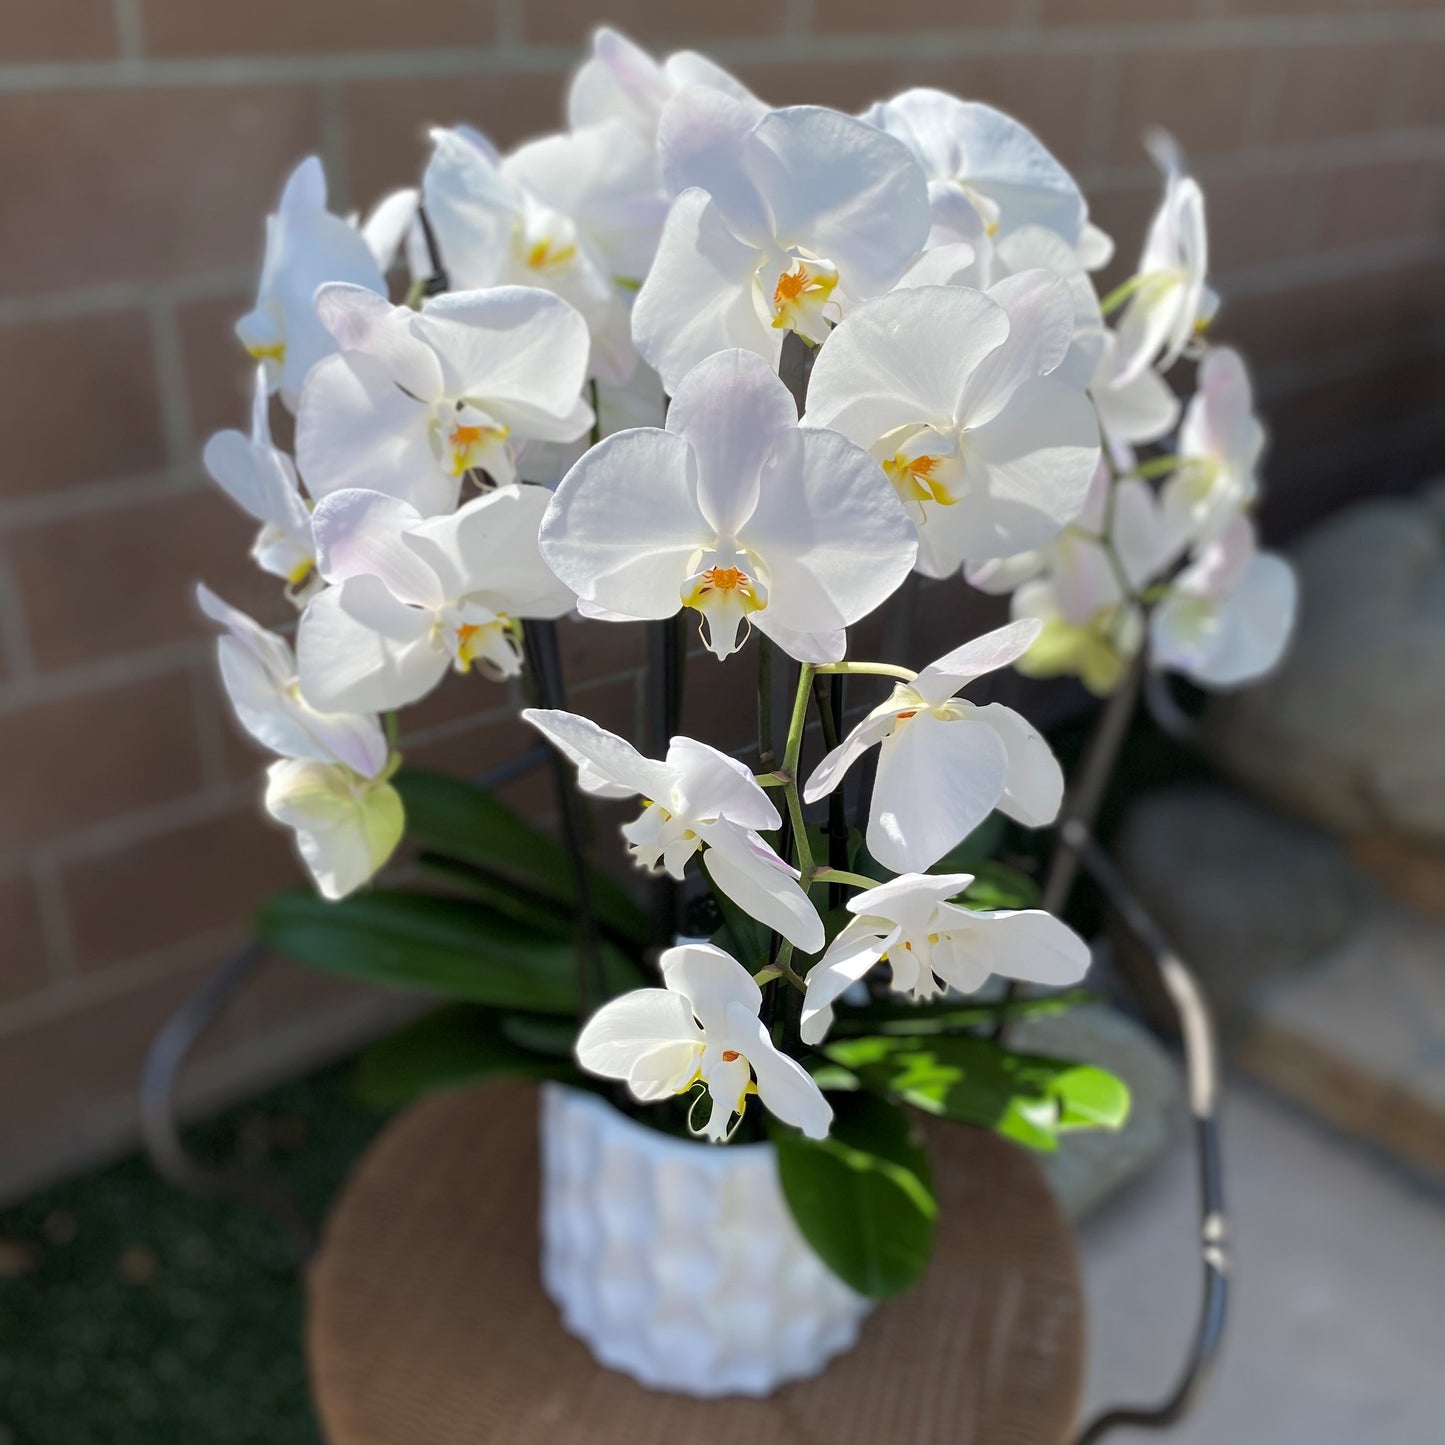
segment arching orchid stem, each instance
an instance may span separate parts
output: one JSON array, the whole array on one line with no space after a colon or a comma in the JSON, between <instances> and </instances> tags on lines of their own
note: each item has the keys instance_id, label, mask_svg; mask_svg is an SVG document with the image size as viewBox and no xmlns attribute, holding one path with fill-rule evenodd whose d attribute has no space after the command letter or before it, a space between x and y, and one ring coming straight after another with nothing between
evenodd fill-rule
<instances>
[{"instance_id":1,"label":"arching orchid stem","mask_svg":"<svg viewBox=\"0 0 1445 1445\"><path fill-rule=\"evenodd\" d=\"M856 888L862 890L879 886L880 881L848 870L835 868L829 864L815 868L814 881L825 881L831 884Z\"/></svg>"},{"instance_id":2,"label":"arching orchid stem","mask_svg":"<svg viewBox=\"0 0 1445 1445\"><path fill-rule=\"evenodd\" d=\"M1057 841L1044 882L1040 908L1059 918L1068 903L1081 863L1077 839L1091 830L1111 781L1139 699L1147 662L1146 649L1140 649L1097 719L1074 784L1067 792L1059 819ZM1005 1000L1011 1003L1019 996L1019 984L1011 981ZM1002 1037L1006 1026L1006 1014L995 1030L995 1037Z\"/></svg>"},{"instance_id":3,"label":"arching orchid stem","mask_svg":"<svg viewBox=\"0 0 1445 1445\"><path fill-rule=\"evenodd\" d=\"M1146 274L1136 274L1109 292L1100 302L1100 309L1103 315L1107 317L1124 305L1145 283L1148 278Z\"/></svg>"},{"instance_id":4,"label":"arching orchid stem","mask_svg":"<svg viewBox=\"0 0 1445 1445\"><path fill-rule=\"evenodd\" d=\"M814 669L817 673L844 675L872 675L890 677L909 682L915 681L917 672L904 667L885 663L843 661L817 665Z\"/></svg>"},{"instance_id":5,"label":"arching orchid stem","mask_svg":"<svg viewBox=\"0 0 1445 1445\"><path fill-rule=\"evenodd\" d=\"M1163 453L1137 464L1128 475L1144 480L1154 479L1171 474L1185 464L1185 460L1175 453Z\"/></svg>"}]
</instances>

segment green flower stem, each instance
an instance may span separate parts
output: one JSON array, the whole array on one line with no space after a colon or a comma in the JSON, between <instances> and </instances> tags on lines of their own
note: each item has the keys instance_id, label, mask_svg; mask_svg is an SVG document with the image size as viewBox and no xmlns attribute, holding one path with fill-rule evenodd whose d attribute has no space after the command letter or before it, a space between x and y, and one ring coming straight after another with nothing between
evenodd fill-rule
<instances>
[{"instance_id":1,"label":"green flower stem","mask_svg":"<svg viewBox=\"0 0 1445 1445\"><path fill-rule=\"evenodd\" d=\"M796 847L801 886L806 894L814 877L815 867L804 819L797 781L803 734L816 668L809 664L802 664L787 737L781 774ZM798 990L804 990L806 986L802 976L792 967L793 945L784 938L771 965Z\"/></svg>"},{"instance_id":2,"label":"green flower stem","mask_svg":"<svg viewBox=\"0 0 1445 1445\"><path fill-rule=\"evenodd\" d=\"M1149 278L1147 274L1140 273L1122 283L1104 297L1100 303L1101 313L1106 317L1119 308L1142 287Z\"/></svg>"},{"instance_id":3,"label":"green flower stem","mask_svg":"<svg viewBox=\"0 0 1445 1445\"><path fill-rule=\"evenodd\" d=\"M1147 480L1165 476L1181 468L1185 460L1175 453L1164 453L1138 464L1129 475L1142 480Z\"/></svg>"},{"instance_id":4,"label":"green flower stem","mask_svg":"<svg viewBox=\"0 0 1445 1445\"><path fill-rule=\"evenodd\" d=\"M853 872L824 865L814 869L814 881L821 881L864 889L869 889L879 886L881 881Z\"/></svg>"},{"instance_id":5,"label":"green flower stem","mask_svg":"<svg viewBox=\"0 0 1445 1445\"><path fill-rule=\"evenodd\" d=\"M815 667L813 671L824 674L859 675L873 675L890 677L908 682L916 680L917 673L904 667L883 663L841 661L836 663L822 664Z\"/></svg>"}]
</instances>

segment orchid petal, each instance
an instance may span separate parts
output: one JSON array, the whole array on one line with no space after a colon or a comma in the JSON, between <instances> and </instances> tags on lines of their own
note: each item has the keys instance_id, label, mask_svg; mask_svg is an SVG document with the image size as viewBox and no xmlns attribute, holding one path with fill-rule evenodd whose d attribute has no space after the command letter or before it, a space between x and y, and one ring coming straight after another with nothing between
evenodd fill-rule
<instances>
[{"instance_id":1,"label":"orchid petal","mask_svg":"<svg viewBox=\"0 0 1445 1445\"><path fill-rule=\"evenodd\" d=\"M771 457L778 433L796 428L796 408L790 392L765 361L747 350L728 350L707 358L690 371L677 388L667 415L666 430L686 439L696 459L698 505L705 519L720 537L735 537L756 507L761 472Z\"/></svg>"},{"instance_id":2,"label":"orchid petal","mask_svg":"<svg viewBox=\"0 0 1445 1445\"><path fill-rule=\"evenodd\" d=\"M541 553L554 572L580 598L632 619L660 619L674 615L681 607L681 586L691 573L692 557L714 540L698 506L696 466L686 440L664 430L640 429L618 433L593 447L562 480L543 519L540 532Z\"/></svg>"},{"instance_id":3,"label":"orchid petal","mask_svg":"<svg viewBox=\"0 0 1445 1445\"><path fill-rule=\"evenodd\" d=\"M742 1052L752 1067L760 1100L768 1110L784 1123L800 1129L809 1139L827 1138L834 1112L816 1083L797 1061L776 1049L765 1027L757 1017L736 1003L728 1010L728 1041Z\"/></svg>"},{"instance_id":4,"label":"orchid petal","mask_svg":"<svg viewBox=\"0 0 1445 1445\"><path fill-rule=\"evenodd\" d=\"M710 944L685 944L664 950L659 959L659 965L668 989L685 998L710 1042L720 1041L727 1033L729 1008L736 1006L756 1019L762 1002L761 990L746 969L722 949Z\"/></svg>"},{"instance_id":5,"label":"orchid petal","mask_svg":"<svg viewBox=\"0 0 1445 1445\"><path fill-rule=\"evenodd\" d=\"M667 215L653 264L637 296L632 311L632 336L639 353L660 375L666 391L675 393L690 368L715 352L735 347L751 350L776 367L784 333L761 324L754 308L755 277L762 258L757 248L739 239L729 228L717 203L702 189L690 189L678 196Z\"/></svg>"},{"instance_id":6,"label":"orchid petal","mask_svg":"<svg viewBox=\"0 0 1445 1445\"><path fill-rule=\"evenodd\" d=\"M755 834L740 827L719 822L708 827L703 838L708 845L702 862L717 887L748 915L782 936L804 953L815 953L822 949L825 939L823 924L815 908L792 874L792 870Z\"/></svg>"},{"instance_id":7,"label":"orchid petal","mask_svg":"<svg viewBox=\"0 0 1445 1445\"><path fill-rule=\"evenodd\" d=\"M349 489L333 493L318 504L313 515L319 569L329 582L338 583L366 575L379 579L399 602L435 609L447 598L438 575L404 540L403 533L422 522L417 510L403 501L375 491Z\"/></svg>"},{"instance_id":8,"label":"orchid petal","mask_svg":"<svg viewBox=\"0 0 1445 1445\"><path fill-rule=\"evenodd\" d=\"M866 837L870 852L880 863L896 872L924 872L978 826L999 803L1008 782L1008 755L1000 735L985 723L967 719L942 720L922 710L898 727L882 745Z\"/></svg>"},{"instance_id":9,"label":"orchid petal","mask_svg":"<svg viewBox=\"0 0 1445 1445\"><path fill-rule=\"evenodd\" d=\"M671 790L673 774L666 764L645 757L623 739L584 717L559 710L527 708L520 715L541 733L578 768L578 786L595 797L616 798L639 795L649 799L666 798Z\"/></svg>"},{"instance_id":10,"label":"orchid petal","mask_svg":"<svg viewBox=\"0 0 1445 1445\"><path fill-rule=\"evenodd\" d=\"M1064 783L1062 770L1049 745L1037 730L1018 712L999 703L989 703L976 708L973 715L993 727L1003 741L1008 757L1008 774L1004 793L997 806L1003 813L1028 827L1042 827L1054 822L1062 803Z\"/></svg>"}]
</instances>

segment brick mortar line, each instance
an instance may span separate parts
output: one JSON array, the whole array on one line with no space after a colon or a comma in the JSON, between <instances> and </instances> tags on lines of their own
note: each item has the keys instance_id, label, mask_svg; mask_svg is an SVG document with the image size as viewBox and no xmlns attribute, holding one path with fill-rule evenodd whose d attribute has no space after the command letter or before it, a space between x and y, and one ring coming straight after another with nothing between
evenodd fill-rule
<instances>
[{"instance_id":1,"label":"brick mortar line","mask_svg":"<svg viewBox=\"0 0 1445 1445\"><path fill-rule=\"evenodd\" d=\"M1442 241L1438 235L1426 234L1321 252L1301 258L1289 257L1220 273L1213 279L1223 298L1230 301L1337 280L1342 281L1408 267L1422 261L1442 259Z\"/></svg>"},{"instance_id":2,"label":"brick mortar line","mask_svg":"<svg viewBox=\"0 0 1445 1445\"><path fill-rule=\"evenodd\" d=\"M185 797L139 809L81 828L58 840L0 855L0 876L15 876L31 865L61 868L110 855L130 845L147 843L192 826L217 820L249 804L260 806L255 780L244 780L205 787ZM264 759L258 754L258 774Z\"/></svg>"},{"instance_id":3,"label":"brick mortar line","mask_svg":"<svg viewBox=\"0 0 1445 1445\"><path fill-rule=\"evenodd\" d=\"M50 986L0 1006L0 1038L12 1036L85 1007L134 992L182 972L212 951L219 957L244 936L239 926L234 924L196 934L190 938L88 971L78 972Z\"/></svg>"},{"instance_id":4,"label":"brick mortar line","mask_svg":"<svg viewBox=\"0 0 1445 1445\"><path fill-rule=\"evenodd\" d=\"M259 272L260 250L258 246L256 267L243 270L209 272L175 276L159 281L118 281L64 288L49 292L0 296L0 325L93 316L97 314L144 310L147 304L165 302L178 305L201 301L244 298L254 289Z\"/></svg>"},{"instance_id":5,"label":"brick mortar line","mask_svg":"<svg viewBox=\"0 0 1445 1445\"><path fill-rule=\"evenodd\" d=\"M186 496L215 486L205 475L197 457L196 462L155 472L139 473L78 483L52 491L0 501L0 535L55 521L123 509L153 501Z\"/></svg>"},{"instance_id":6,"label":"brick mortar line","mask_svg":"<svg viewBox=\"0 0 1445 1445\"><path fill-rule=\"evenodd\" d=\"M780 31L745 39L721 38L698 47L720 62L742 65L794 65L801 60L832 62L1074 54L1185 52L1232 49L1373 45L1445 38L1445 17L1419 11L1313 17L1305 36L1296 18L1259 17L1021 28L1016 26L813 36ZM563 74L577 64L582 47L523 43L438 49L324 52L304 55L251 55L0 65L0 94L77 89L121 89L421 78L478 74Z\"/></svg>"},{"instance_id":7,"label":"brick mortar line","mask_svg":"<svg viewBox=\"0 0 1445 1445\"><path fill-rule=\"evenodd\" d=\"M172 277L162 281L119 281L33 294L0 297L0 327L126 311L144 312L151 303L165 301L179 305L198 301L232 299L242 304L256 283L257 270L249 269ZM1411 127L1271 146L1252 147L1198 157L1192 168L1203 181L1234 178L1239 175L1289 174L1301 167L1322 170L1379 160L1445 158L1445 128ZM1086 194L1126 191L1158 186L1158 173L1146 160L1137 164L1109 166L1084 165L1075 172Z\"/></svg>"},{"instance_id":8,"label":"brick mortar line","mask_svg":"<svg viewBox=\"0 0 1445 1445\"><path fill-rule=\"evenodd\" d=\"M1364 346L1354 345L1334 348L1315 356L1273 363L1256 369L1256 390L1263 409L1280 400L1331 382L1369 375L1374 372L1399 363L1432 359L1445 353L1445 322L1419 333L1406 345L1398 337Z\"/></svg>"},{"instance_id":9,"label":"brick mortar line","mask_svg":"<svg viewBox=\"0 0 1445 1445\"><path fill-rule=\"evenodd\" d=\"M0 683L0 717L36 706L90 696L141 681L148 681L178 673L195 666L209 657L210 644L203 638L109 655L88 663Z\"/></svg>"}]
</instances>

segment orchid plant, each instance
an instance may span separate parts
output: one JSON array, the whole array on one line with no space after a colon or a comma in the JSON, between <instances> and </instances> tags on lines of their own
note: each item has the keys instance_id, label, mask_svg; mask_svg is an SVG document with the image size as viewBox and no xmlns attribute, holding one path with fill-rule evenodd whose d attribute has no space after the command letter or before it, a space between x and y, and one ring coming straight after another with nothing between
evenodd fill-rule
<instances>
[{"instance_id":1,"label":"orchid plant","mask_svg":"<svg viewBox=\"0 0 1445 1445\"><path fill-rule=\"evenodd\" d=\"M1114 253L1073 178L1022 124L986 105L915 89L853 117L811 105L774 110L702 56L653 57L606 29L570 85L567 128L504 154L468 128L436 129L418 189L389 195L363 225L330 212L319 160L297 167L268 226L259 297L236 331L257 365L252 425L211 439L206 468L261 528L253 554L299 612L294 647L201 588L202 610L220 626L221 675L242 726L273 754L265 808L293 831L321 898L291 893L263 909L263 933L294 957L456 1000L368 1054L361 1075L377 1099L509 1071L601 1089L646 1121L717 1142L769 1132L801 1230L844 1279L875 1294L905 1288L926 1262L935 1206L905 1108L993 1128L1040 1149L1069 1129L1119 1126L1128 1093L1103 1070L1012 1051L986 1029L1017 1013L1061 1008L1089 968L1089 950L1021 874L990 858L1004 828L1045 829L1059 816L1066 783L1047 742L1021 713L967 694L992 671L1069 676L1129 707L1145 670L1235 688L1273 667L1291 630L1295 583L1285 562L1258 549L1252 519L1263 441L1242 359L1211 343L1204 197L1171 141L1151 138L1164 192L1134 275L1101 298L1092 279ZM520 714L554 752L566 847L474 785L402 767L398 714L456 672L481 691L518 678L532 701ZM651 756L564 705L552 621L574 612L599 627L632 620L653 628L660 718ZM1009 597L1012 620L922 668L852 655L850 628L898 599L912 575ZM709 688L707 658L756 657L758 754L739 757L673 732L686 626L707 649L686 685ZM586 799L634 800L621 836L638 868L667 882L651 914L592 859ZM1182 358L1198 362L1198 388L1184 406L1165 377ZM294 413L294 458L272 440L275 409ZM773 694L787 674L792 700L773 729ZM1001 1001L995 979L1047 990ZM374 885L407 834L415 854ZM850 716L843 686L875 693Z\"/></svg>"}]
</instances>

